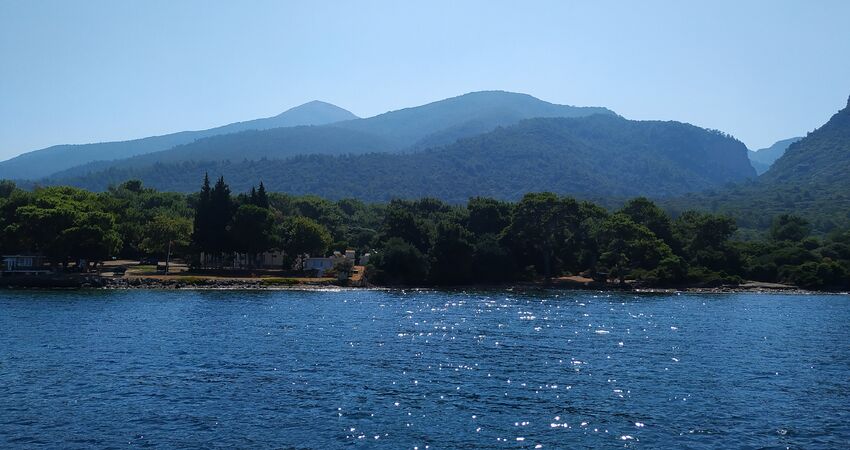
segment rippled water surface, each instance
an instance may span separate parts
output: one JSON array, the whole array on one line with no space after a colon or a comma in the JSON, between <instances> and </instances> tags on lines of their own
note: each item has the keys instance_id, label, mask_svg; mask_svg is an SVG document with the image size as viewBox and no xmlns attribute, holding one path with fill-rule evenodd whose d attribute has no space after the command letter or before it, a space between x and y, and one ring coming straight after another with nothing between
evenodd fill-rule
<instances>
[{"instance_id":1,"label":"rippled water surface","mask_svg":"<svg viewBox=\"0 0 850 450\"><path fill-rule=\"evenodd\" d=\"M850 448L850 296L720 295L645 295L544 291L423 292L381 291L302 292L81 291L77 292L0 292L0 447L92 447L391 448Z\"/></svg>"}]
</instances>

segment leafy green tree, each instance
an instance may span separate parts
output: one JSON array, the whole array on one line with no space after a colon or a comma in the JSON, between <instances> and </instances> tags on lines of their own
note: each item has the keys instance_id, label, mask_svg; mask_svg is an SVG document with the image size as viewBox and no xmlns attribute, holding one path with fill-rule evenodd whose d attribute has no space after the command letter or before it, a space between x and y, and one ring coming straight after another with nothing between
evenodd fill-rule
<instances>
[{"instance_id":1,"label":"leafy green tree","mask_svg":"<svg viewBox=\"0 0 850 450\"><path fill-rule=\"evenodd\" d=\"M775 218L769 232L771 238L775 241L784 241L799 242L809 235L810 231L810 223L801 217L791 214L781 214Z\"/></svg>"},{"instance_id":2,"label":"leafy green tree","mask_svg":"<svg viewBox=\"0 0 850 450\"><path fill-rule=\"evenodd\" d=\"M512 208L510 203L493 199L481 197L475 197L470 199L467 204L467 208L469 216L467 228L476 235L491 234L499 234L510 225Z\"/></svg>"},{"instance_id":3,"label":"leafy green tree","mask_svg":"<svg viewBox=\"0 0 850 450\"><path fill-rule=\"evenodd\" d=\"M421 284L427 279L430 265L427 257L414 246L397 237L393 237L387 240L381 250L376 254L371 262L374 269L370 271L373 279L380 283L411 285Z\"/></svg>"},{"instance_id":4,"label":"leafy green tree","mask_svg":"<svg viewBox=\"0 0 850 450\"><path fill-rule=\"evenodd\" d=\"M344 239L345 224L344 215L335 203L316 196L309 195L301 197L290 197L286 205L278 208L287 215L294 215L307 217L311 219L325 227L331 235L333 239L339 241Z\"/></svg>"},{"instance_id":5,"label":"leafy green tree","mask_svg":"<svg viewBox=\"0 0 850 450\"><path fill-rule=\"evenodd\" d=\"M575 264L575 269L584 270L590 269L592 273L597 269L598 261L601 250L601 243L599 242L600 232L603 225L610 215L606 209L598 205L588 202L582 202L579 206L579 215L581 221L573 237L572 241L577 247L577 260Z\"/></svg>"},{"instance_id":6,"label":"leafy green tree","mask_svg":"<svg viewBox=\"0 0 850 450\"><path fill-rule=\"evenodd\" d=\"M90 264L96 266L102 261L119 251L121 244L120 235L115 231L113 216L100 212L93 212L82 215L74 226L62 231L61 236L67 255L76 260L85 260Z\"/></svg>"},{"instance_id":7,"label":"leafy green tree","mask_svg":"<svg viewBox=\"0 0 850 450\"><path fill-rule=\"evenodd\" d=\"M7 225L3 230L17 241L17 249L41 254L50 258L52 262L67 265L69 259L85 259L95 263L115 254L121 243L120 237L115 230L115 221L113 215L102 210L102 205L96 195L82 190L68 187L50 187L37 189L33 194L19 197L20 203L13 202L14 213L5 208Z\"/></svg>"},{"instance_id":8,"label":"leafy green tree","mask_svg":"<svg viewBox=\"0 0 850 450\"><path fill-rule=\"evenodd\" d=\"M268 209L252 204L247 204L239 207L234 216L231 230L236 250L247 253L249 257L249 264L253 265L258 254L270 249L275 244L274 225L274 219Z\"/></svg>"},{"instance_id":9,"label":"leafy green tree","mask_svg":"<svg viewBox=\"0 0 850 450\"><path fill-rule=\"evenodd\" d=\"M700 213L695 211L687 211L678 217L673 224L675 238L682 251L682 255L690 266L702 266L712 271L739 272L742 266L741 258L735 247L730 244L730 239L737 228L732 217Z\"/></svg>"},{"instance_id":10,"label":"leafy green tree","mask_svg":"<svg viewBox=\"0 0 850 450\"><path fill-rule=\"evenodd\" d=\"M126 190L135 193L143 193L143 184L141 180L135 180L129 180L123 183L122 183L121 187Z\"/></svg>"},{"instance_id":11,"label":"leafy green tree","mask_svg":"<svg viewBox=\"0 0 850 450\"><path fill-rule=\"evenodd\" d=\"M161 193L149 188L145 188L139 180L131 180L117 186L113 186L103 193L98 195L97 202L103 210L112 214L115 218L116 229L121 238L122 247L119 253L124 258L135 258L147 253L143 246L147 225L153 222L157 216L163 216L191 220L192 212L186 197L180 194L172 193Z\"/></svg>"},{"instance_id":12,"label":"leafy green tree","mask_svg":"<svg viewBox=\"0 0 850 450\"><path fill-rule=\"evenodd\" d=\"M27 205L32 202L32 194L21 190L15 190L6 198L0 199L0 249L4 253L20 253L29 250L33 250L31 236L27 234L20 223L17 213L19 208Z\"/></svg>"},{"instance_id":13,"label":"leafy green tree","mask_svg":"<svg viewBox=\"0 0 850 450\"><path fill-rule=\"evenodd\" d=\"M782 278L798 286L811 289L829 289L827 288L840 289L850 287L850 279L848 279L848 270L838 262L827 259L820 262L806 262L798 266L786 266L783 273L781 274Z\"/></svg>"},{"instance_id":14,"label":"leafy green tree","mask_svg":"<svg viewBox=\"0 0 850 450\"><path fill-rule=\"evenodd\" d=\"M516 205L510 226L506 229L506 234L517 255L523 255L537 267L537 271L547 279L562 270L565 264L573 266L577 259L576 252L578 247L574 239L581 222L579 214L579 204L572 198L561 198L551 193L537 193L535 194L526 194L520 202Z\"/></svg>"},{"instance_id":15,"label":"leafy green tree","mask_svg":"<svg viewBox=\"0 0 850 450\"><path fill-rule=\"evenodd\" d=\"M490 233L478 236L474 246L473 261L472 268L473 280L478 281L502 283L518 279L521 275L517 273L516 265L516 260L511 253L507 246L503 244L498 235Z\"/></svg>"},{"instance_id":16,"label":"leafy green tree","mask_svg":"<svg viewBox=\"0 0 850 450\"><path fill-rule=\"evenodd\" d=\"M669 246L656 236L646 226L635 223L627 214L619 213L611 216L602 226L602 234L603 252L600 256L600 262L608 267L610 275L623 281L629 274L638 269L648 272L661 268L661 272L656 272L655 275L662 277L667 281L672 281L683 276L682 262L675 256Z\"/></svg>"},{"instance_id":17,"label":"leafy green tree","mask_svg":"<svg viewBox=\"0 0 850 450\"><path fill-rule=\"evenodd\" d=\"M163 214L158 214L149 222L144 224L142 234L143 237L140 245L140 249L147 254L165 257L169 248L169 243L171 243L171 249L173 254L179 254L184 252L188 247L192 232L192 221L188 218Z\"/></svg>"},{"instance_id":18,"label":"leafy green tree","mask_svg":"<svg viewBox=\"0 0 850 450\"><path fill-rule=\"evenodd\" d=\"M672 234L672 227L671 220L664 211L651 201L644 197L639 197L629 201L625 205L619 212L631 218L633 222L644 226L654 233L654 235L669 244L673 243Z\"/></svg>"},{"instance_id":19,"label":"leafy green tree","mask_svg":"<svg viewBox=\"0 0 850 450\"><path fill-rule=\"evenodd\" d=\"M285 252L293 256L302 257L309 255L317 256L324 255L332 241L332 237L326 228L313 220L306 217L296 217L288 219L282 228L280 238Z\"/></svg>"},{"instance_id":20,"label":"leafy green tree","mask_svg":"<svg viewBox=\"0 0 850 450\"><path fill-rule=\"evenodd\" d=\"M455 223L443 221L437 225L435 241L430 253L431 258L430 271L430 278L433 283L444 285L455 285L469 282L471 278L474 248L470 241L472 237L471 233L461 226Z\"/></svg>"},{"instance_id":21,"label":"leafy green tree","mask_svg":"<svg viewBox=\"0 0 850 450\"><path fill-rule=\"evenodd\" d=\"M386 212L382 228L382 234L385 240L394 237L399 238L413 245L421 252L427 252L431 245L431 227L426 220L415 217L413 213L403 208L396 205L391 205Z\"/></svg>"},{"instance_id":22,"label":"leafy green tree","mask_svg":"<svg viewBox=\"0 0 850 450\"><path fill-rule=\"evenodd\" d=\"M17 189L16 185L13 181L9 180L0 180L0 198L6 198L10 197L13 192Z\"/></svg>"},{"instance_id":23,"label":"leafy green tree","mask_svg":"<svg viewBox=\"0 0 850 450\"><path fill-rule=\"evenodd\" d=\"M48 205L43 203L39 205L32 204L19 207L16 211L15 224L7 232L12 233L18 237L21 248L25 248L30 251L46 255L55 260L67 261L67 247L63 233L67 229L72 228L79 220L79 212L73 208L73 205Z\"/></svg>"}]
</instances>

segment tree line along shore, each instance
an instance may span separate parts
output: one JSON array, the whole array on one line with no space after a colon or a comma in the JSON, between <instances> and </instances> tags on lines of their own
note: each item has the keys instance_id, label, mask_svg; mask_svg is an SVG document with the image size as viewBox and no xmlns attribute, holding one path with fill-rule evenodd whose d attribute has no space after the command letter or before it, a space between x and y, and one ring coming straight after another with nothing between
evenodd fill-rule
<instances>
[{"instance_id":1,"label":"tree line along shore","mask_svg":"<svg viewBox=\"0 0 850 450\"><path fill-rule=\"evenodd\" d=\"M663 288L761 286L794 286L811 290L844 290L850 288L850 228L815 235L805 218L791 214L777 215L759 235L737 233L734 218L690 210L673 217L647 198L634 198L615 211L590 202L545 192L527 194L515 203L476 196L461 206L429 198L372 203L349 199L332 201L317 197L268 193L262 183L247 193L233 194L222 177L212 184L207 176L198 192L189 195L156 191L133 179L99 193L63 186L41 187L26 192L7 181L0 182L0 254L4 256L3 279L18 277L24 257L30 266L23 268L29 278L60 279L62 274L78 273L97 286L134 286L147 281L161 286L272 286L345 284L356 272L371 285L431 287L536 283L571 286ZM94 278L115 260L183 261L185 273L155 277L113 277L106 281Z\"/></svg>"}]
</instances>

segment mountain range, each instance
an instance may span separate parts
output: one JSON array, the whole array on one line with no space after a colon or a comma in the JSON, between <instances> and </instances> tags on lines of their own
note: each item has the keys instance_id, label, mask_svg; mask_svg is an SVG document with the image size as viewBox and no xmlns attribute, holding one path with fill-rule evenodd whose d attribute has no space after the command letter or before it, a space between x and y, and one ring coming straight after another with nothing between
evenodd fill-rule
<instances>
[{"instance_id":1,"label":"mountain range","mask_svg":"<svg viewBox=\"0 0 850 450\"><path fill-rule=\"evenodd\" d=\"M81 176L55 180L60 184L69 184L97 191L131 178L162 190L189 192L197 190L204 173L223 175L235 191L247 190L261 179L270 190L301 194L314 194L329 198L353 197L369 201L384 201L393 198L435 197L459 203L471 196L482 195L515 200L527 192L544 190L580 196L671 196L755 177L755 172L747 162L746 146L724 134L677 122L633 121L607 114L573 118L535 118L475 136L458 140L453 144L416 152L333 155L313 154L288 158L234 161L193 161L109 169Z\"/></svg>"},{"instance_id":2,"label":"mountain range","mask_svg":"<svg viewBox=\"0 0 850 450\"><path fill-rule=\"evenodd\" d=\"M544 190L585 197L621 198L642 195L668 199L671 208L687 205L718 210L758 199L751 209L755 222L760 207L784 209L798 198L816 196L815 205L830 199L839 202L850 187L843 184L850 166L847 109L840 111L827 124L803 138L788 139L753 153L732 136L679 122L631 121L605 108L557 105L523 94L498 91L476 92L362 119L334 105L313 101L272 118L231 124L211 129L122 142L50 147L0 163L0 177L34 180L38 184L67 184L98 190L134 178L159 189L187 192L196 191L203 174L224 175L235 191L244 191L262 180L269 189L297 194L316 194L331 198L351 197L379 201L392 198L431 196L458 202L479 194L514 200L526 192ZM783 192L784 198L765 199Z\"/></svg>"},{"instance_id":3,"label":"mountain range","mask_svg":"<svg viewBox=\"0 0 850 450\"><path fill-rule=\"evenodd\" d=\"M323 126L303 126L244 131L239 133L223 134L204 138L166 150L148 153L121 160L96 161L54 173L50 178L57 179L79 176L112 168L124 169L144 167L159 163L215 161L235 161L269 159L283 159L297 155L314 154L358 154L376 152L393 152L412 151L453 142L458 139L490 131L499 126L514 124L524 119L542 117L577 117L595 114L615 115L605 108L580 107L552 104L527 95L497 91L472 93L416 107L393 111L369 118L347 120Z\"/></svg>"}]
</instances>

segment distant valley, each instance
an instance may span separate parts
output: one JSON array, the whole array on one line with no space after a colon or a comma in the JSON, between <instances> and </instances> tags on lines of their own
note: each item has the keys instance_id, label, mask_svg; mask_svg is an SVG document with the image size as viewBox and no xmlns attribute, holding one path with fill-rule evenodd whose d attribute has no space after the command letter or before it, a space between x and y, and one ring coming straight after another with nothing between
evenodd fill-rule
<instances>
[{"instance_id":1,"label":"distant valley","mask_svg":"<svg viewBox=\"0 0 850 450\"><path fill-rule=\"evenodd\" d=\"M805 137L790 144L768 170L756 180L737 184L719 189L689 194L680 198L667 201L665 205L674 212L697 208L734 216L742 228L763 229L769 227L775 215L786 213L796 213L806 218L817 231L828 232L850 225L850 131L850 98L846 107L833 115L828 122Z\"/></svg>"},{"instance_id":2,"label":"distant valley","mask_svg":"<svg viewBox=\"0 0 850 450\"><path fill-rule=\"evenodd\" d=\"M775 143L769 147L748 152L748 156L756 172L760 175L768 170L774 162L782 156L790 145L802 139L802 137L796 137L782 140Z\"/></svg>"}]
</instances>

